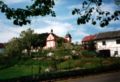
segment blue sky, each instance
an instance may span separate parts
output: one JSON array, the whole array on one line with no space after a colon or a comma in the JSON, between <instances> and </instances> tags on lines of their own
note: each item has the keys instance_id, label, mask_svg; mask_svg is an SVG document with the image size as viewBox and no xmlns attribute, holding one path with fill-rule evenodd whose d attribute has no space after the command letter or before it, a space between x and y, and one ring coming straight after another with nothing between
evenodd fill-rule
<instances>
[{"instance_id":1,"label":"blue sky","mask_svg":"<svg viewBox=\"0 0 120 82\"><path fill-rule=\"evenodd\" d=\"M71 13L73 9L77 7L81 7L81 2L84 0L56 0L56 6L55 4L54 9L55 11L57 16L55 17L48 16L44 17L39 16L37 17L31 17L31 24L26 25L21 27L19 26L13 25L12 21L11 20L7 20L3 13L0 13L0 43L3 42L8 42L11 38L15 37L19 37L20 32L29 28L33 29L35 33L39 33L50 32L51 29L53 29L53 31L56 35L64 37L68 31L72 36L72 41L75 42L80 42L83 37L89 35L101 32L108 31L116 30L120 30L120 21L113 22L113 20L109 25L104 28L102 28L98 25L96 25L94 26L89 23L84 25L77 25L76 21L77 17L72 15ZM31 0L4 0L6 4L7 4L11 7L18 8L24 8L27 3L27 5L31 4ZM104 2L102 8L104 10L108 10L112 12L116 9L119 9L120 11L120 6L116 6L114 3L114 0L103 0Z\"/></svg>"}]
</instances>

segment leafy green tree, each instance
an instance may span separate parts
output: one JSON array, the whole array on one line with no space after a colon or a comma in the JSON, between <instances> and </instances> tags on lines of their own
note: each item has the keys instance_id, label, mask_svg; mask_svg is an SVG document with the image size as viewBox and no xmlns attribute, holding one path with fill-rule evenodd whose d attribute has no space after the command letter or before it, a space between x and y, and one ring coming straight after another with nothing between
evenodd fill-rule
<instances>
[{"instance_id":1,"label":"leafy green tree","mask_svg":"<svg viewBox=\"0 0 120 82\"><path fill-rule=\"evenodd\" d=\"M18 38L14 38L6 45L6 49L5 49L7 54L9 55L20 54L21 54L24 49L28 50L27 51L28 56L32 55L31 54L31 47L36 48L40 47L44 47L46 44L46 39L48 35L48 33L36 34L35 34L33 30L29 29L25 30L27 31L23 31L20 33L20 37Z\"/></svg>"},{"instance_id":2,"label":"leafy green tree","mask_svg":"<svg viewBox=\"0 0 120 82\"><path fill-rule=\"evenodd\" d=\"M109 24L112 20L117 21L115 20L119 20L120 14L120 10L115 10L113 14L108 11L109 10L105 11L104 11L101 9L103 1L101 0L84 0L82 4L82 8L75 8L72 12L73 15L78 15L77 23L78 25L82 24L86 24L86 23L90 22L94 25L98 24L96 23L99 22L100 26L103 27L109 25ZM120 1L119 0L115 0L115 3L119 5L120 5ZM93 13L95 12L98 14Z\"/></svg>"},{"instance_id":3,"label":"leafy green tree","mask_svg":"<svg viewBox=\"0 0 120 82\"><path fill-rule=\"evenodd\" d=\"M35 36L34 38L35 34L34 36L34 31L30 29L25 30L27 31L22 31L20 35L21 41L22 39L21 45L23 45L23 49L27 49L28 56L29 54L30 56L30 52L32 45L34 42L36 38Z\"/></svg>"},{"instance_id":4,"label":"leafy green tree","mask_svg":"<svg viewBox=\"0 0 120 82\"><path fill-rule=\"evenodd\" d=\"M40 47L42 48L43 47L46 45L46 38L48 37L49 33L43 33L39 34L33 34L32 38L33 38L32 42L32 46L35 48Z\"/></svg>"},{"instance_id":5,"label":"leafy green tree","mask_svg":"<svg viewBox=\"0 0 120 82\"><path fill-rule=\"evenodd\" d=\"M22 41L18 38L14 38L8 43L7 44L5 47L5 53L9 56L11 57L16 56L14 57L19 56L20 57L23 47L21 44Z\"/></svg>"},{"instance_id":6,"label":"leafy green tree","mask_svg":"<svg viewBox=\"0 0 120 82\"><path fill-rule=\"evenodd\" d=\"M16 8L10 8L6 3L5 5L4 1L0 1L0 11L5 14L7 19L13 20L13 24L23 26L21 25L25 25L31 22L30 17L37 16L43 16L50 15L54 17L56 16L54 11L52 10L55 4L55 0L33 0L33 4L32 4L28 6L28 5L24 8L20 8L14 9ZM103 1L101 0L84 0L82 4L82 8L75 8L72 12L73 15L77 14L78 16L77 23L78 25L83 24L85 24L91 21L92 24L95 25L96 25L98 21L101 27L103 27L109 25L109 24L112 20L117 21L115 20L119 20L120 12L120 10L113 11L115 12L112 14L108 11L104 11L101 9ZM115 4L120 5L120 1L119 0L115 0ZM93 13L94 11L98 13L98 14L96 17L94 13Z\"/></svg>"},{"instance_id":7,"label":"leafy green tree","mask_svg":"<svg viewBox=\"0 0 120 82\"><path fill-rule=\"evenodd\" d=\"M120 0L115 0L115 4L119 6L120 4Z\"/></svg>"},{"instance_id":8,"label":"leafy green tree","mask_svg":"<svg viewBox=\"0 0 120 82\"><path fill-rule=\"evenodd\" d=\"M44 16L48 15L55 16L55 13L52 9L54 5L55 5L54 0L32 0L33 2L33 4L32 4L28 6L28 5L24 8L16 8L18 9L14 8L10 8L6 3L5 5L4 1L0 1L0 11L5 14L7 19L13 20L13 23L16 25L21 25L19 26L25 25L26 25L26 24L31 22L29 18L32 16Z\"/></svg>"},{"instance_id":9,"label":"leafy green tree","mask_svg":"<svg viewBox=\"0 0 120 82\"><path fill-rule=\"evenodd\" d=\"M57 39L57 45L58 47L62 47L64 42L65 42L64 38L60 37Z\"/></svg>"},{"instance_id":10,"label":"leafy green tree","mask_svg":"<svg viewBox=\"0 0 120 82\"><path fill-rule=\"evenodd\" d=\"M40 33L42 34L38 34L38 38L36 42L38 46L39 45L40 47L44 47L46 44L46 40L49 34L50 33Z\"/></svg>"}]
</instances>

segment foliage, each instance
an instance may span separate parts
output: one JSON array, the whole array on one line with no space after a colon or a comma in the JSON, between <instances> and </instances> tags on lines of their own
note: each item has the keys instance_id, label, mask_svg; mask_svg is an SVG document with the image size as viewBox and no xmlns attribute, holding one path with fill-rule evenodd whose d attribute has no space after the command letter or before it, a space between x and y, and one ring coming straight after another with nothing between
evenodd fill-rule
<instances>
[{"instance_id":1,"label":"foliage","mask_svg":"<svg viewBox=\"0 0 120 82\"><path fill-rule=\"evenodd\" d=\"M61 57L62 56L71 55L71 50L69 49L57 49L54 51L54 55L57 56Z\"/></svg>"},{"instance_id":2,"label":"foliage","mask_svg":"<svg viewBox=\"0 0 120 82\"><path fill-rule=\"evenodd\" d=\"M36 45L40 45L38 46L43 47L46 45L46 38L47 38L49 34L47 33L40 33L42 34L38 34L38 37L36 43L35 41Z\"/></svg>"},{"instance_id":3,"label":"foliage","mask_svg":"<svg viewBox=\"0 0 120 82\"><path fill-rule=\"evenodd\" d=\"M54 17L56 16L54 11L52 10L53 6L54 8L55 2L54 0L32 0L33 4L29 5L31 6L27 6L24 8L16 8L18 9L8 7L8 5L3 2L5 1L0 1L0 11L3 13L5 13L7 19L13 20L13 24L23 26L21 25L26 25L27 23L31 23L30 17L33 16L43 16L50 15ZM96 25L99 20L99 22L100 26L103 27L108 25L112 20L117 21L115 20L119 20L120 12L120 10L117 10L113 12L115 13L111 13L108 11L104 11L101 9L103 1L101 0L84 0L82 4L82 8L81 9L79 8L75 8L72 12L73 15L77 14L78 16L77 22L79 26L79 24L85 24L89 22L90 22L94 25ZM115 0L115 4L119 5L120 4L119 0ZM97 16L95 16L93 12L96 12L97 14Z\"/></svg>"},{"instance_id":4,"label":"foliage","mask_svg":"<svg viewBox=\"0 0 120 82\"><path fill-rule=\"evenodd\" d=\"M63 62L58 65L58 68L61 69L65 69L70 70L68 69L75 68L76 67L76 63L74 62L77 62L71 59L68 60Z\"/></svg>"},{"instance_id":5,"label":"foliage","mask_svg":"<svg viewBox=\"0 0 120 82\"><path fill-rule=\"evenodd\" d=\"M82 56L85 57L96 57L97 55L98 54L94 51L85 50L81 51Z\"/></svg>"},{"instance_id":6,"label":"foliage","mask_svg":"<svg viewBox=\"0 0 120 82\"><path fill-rule=\"evenodd\" d=\"M19 58L17 57L11 57L1 56L0 59L0 70L5 69L9 67L11 67L15 65L17 63L18 63Z\"/></svg>"},{"instance_id":7,"label":"foliage","mask_svg":"<svg viewBox=\"0 0 120 82\"><path fill-rule=\"evenodd\" d=\"M8 7L8 5L3 2L5 1L0 1L0 11L3 13L5 13L7 19L13 20L13 24L23 26L21 25L26 25L26 24L31 22L30 19L31 16L44 16L48 15L55 16L55 13L52 9L54 5L55 5L54 0L33 0L33 4L29 5L31 6L26 6L24 9L20 8L16 8L18 9Z\"/></svg>"},{"instance_id":8,"label":"foliage","mask_svg":"<svg viewBox=\"0 0 120 82\"><path fill-rule=\"evenodd\" d=\"M23 50L26 49L27 49L29 56L30 54L31 45L34 43L35 43L36 37L34 35L32 30L30 29L26 30L28 31L22 31L20 35L20 38L14 38L10 41L9 41L7 45L6 43L5 50L5 54L9 56L17 56L21 57L22 53Z\"/></svg>"},{"instance_id":9,"label":"foliage","mask_svg":"<svg viewBox=\"0 0 120 82\"><path fill-rule=\"evenodd\" d=\"M94 74L107 72L111 71L115 71L120 69L120 61L116 63L115 62L111 64L107 65L98 65L94 64L97 62L95 61L99 61L99 57L98 59L85 59L85 62L91 61L94 62L92 65L87 63L87 64L84 65L83 63L83 66L87 67L83 69L79 68L81 69L69 69L69 66L68 69L70 70L65 70L61 71L63 70L53 72L49 72L45 73L46 72L38 73L38 68L37 64L25 65L16 65L12 67L1 70L0 71L0 82L1 80L1 79L8 80L12 82L12 80L14 81L17 80L17 81L19 80L23 81L22 80L26 81L24 80L28 81L39 80L39 81L52 79L69 77L78 76L82 76ZM75 60L70 60L70 61L72 65L70 66L72 66L74 61L75 62L74 64L78 65L76 63L79 61L81 60L73 61ZM119 58L117 59L116 58L114 59L110 58L112 59L103 59L106 60L111 60L112 63L114 60L119 60ZM83 60L84 62L84 58L81 62L81 64ZM41 69L45 69L44 67ZM67 66L69 65L67 64L66 64ZM35 76L35 78L32 77ZM44 62L43 64L45 64ZM12 79L10 78L14 78Z\"/></svg>"},{"instance_id":10,"label":"foliage","mask_svg":"<svg viewBox=\"0 0 120 82\"><path fill-rule=\"evenodd\" d=\"M84 42L82 45L83 48L87 50L94 51L95 51L96 47L95 49L95 42L94 41L90 41L88 42Z\"/></svg>"},{"instance_id":11,"label":"foliage","mask_svg":"<svg viewBox=\"0 0 120 82\"><path fill-rule=\"evenodd\" d=\"M13 57L18 55L19 56L20 56L22 51L23 47L21 44L22 41L21 40L17 38L13 38L5 47L5 54L6 54Z\"/></svg>"},{"instance_id":12,"label":"foliage","mask_svg":"<svg viewBox=\"0 0 120 82\"><path fill-rule=\"evenodd\" d=\"M115 4L118 5L120 5L120 0L115 0Z\"/></svg>"},{"instance_id":13,"label":"foliage","mask_svg":"<svg viewBox=\"0 0 120 82\"><path fill-rule=\"evenodd\" d=\"M21 56L22 56L22 51L26 49L27 51L28 56L31 56L31 49L38 49L38 46L40 48L39 51L40 52L36 55L42 55L46 56L44 55L48 53L46 51L42 51L42 49L40 49L46 45L46 39L48 35L48 33L36 34L35 35L34 30L28 29L26 31L23 31L20 33L20 37L18 38L13 38L10 42L9 40L8 44L6 44L5 50L5 54L10 56L14 55L18 56L16 55ZM34 54L33 52L32 54Z\"/></svg>"},{"instance_id":14,"label":"foliage","mask_svg":"<svg viewBox=\"0 0 120 82\"><path fill-rule=\"evenodd\" d=\"M36 40L36 38L34 34L33 35L34 31L30 29L25 30L27 31L22 31L20 35L20 37L21 41L22 41L20 45L23 45L23 49L22 47L23 51L24 49L28 49L27 50L28 55L30 55L30 51L33 43L34 44Z\"/></svg>"},{"instance_id":15,"label":"foliage","mask_svg":"<svg viewBox=\"0 0 120 82\"><path fill-rule=\"evenodd\" d=\"M84 0L82 4L82 8L81 9L79 8L75 8L72 12L73 15L77 14L78 16L77 23L78 25L82 24L86 24L86 23L90 22L94 25L96 25L99 20L99 22L100 26L103 27L108 25L112 20L117 21L115 20L119 20L120 12L120 10L113 11L115 12L112 14L108 11L104 11L101 9L103 1L101 0ZM95 14L96 13L98 14Z\"/></svg>"},{"instance_id":16,"label":"foliage","mask_svg":"<svg viewBox=\"0 0 120 82\"><path fill-rule=\"evenodd\" d=\"M65 38L59 37L57 40L57 47L62 47L65 40L63 39Z\"/></svg>"}]
</instances>

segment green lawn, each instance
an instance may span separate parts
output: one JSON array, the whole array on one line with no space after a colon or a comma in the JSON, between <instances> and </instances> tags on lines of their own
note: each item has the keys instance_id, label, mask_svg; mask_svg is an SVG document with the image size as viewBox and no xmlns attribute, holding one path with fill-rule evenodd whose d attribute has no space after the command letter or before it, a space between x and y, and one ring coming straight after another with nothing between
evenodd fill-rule
<instances>
[{"instance_id":1,"label":"green lawn","mask_svg":"<svg viewBox=\"0 0 120 82\"><path fill-rule=\"evenodd\" d=\"M30 75L32 74L31 67L31 66L20 65L16 65L16 66L11 67L1 70L0 71L0 79L7 79L17 77L23 76ZM35 69L35 68L34 67L34 69Z\"/></svg>"},{"instance_id":2,"label":"green lawn","mask_svg":"<svg viewBox=\"0 0 120 82\"><path fill-rule=\"evenodd\" d=\"M6 79L18 77L31 75L34 74L38 74L39 72L39 65L41 68L41 73L44 73L46 68L47 68L53 65L54 63L54 61L50 60L39 60L39 61L37 60L30 59L26 60L23 61L23 60L20 61L15 65L11 67L0 70L0 79ZM100 63L107 65L105 64L110 64L115 63L112 61L119 62L120 62L120 61L116 61L119 59L116 60L116 58L114 59L109 59L111 58L106 59L96 58L84 58L80 59L71 59L64 61L56 63L57 64L56 67L57 65L57 70L63 70L68 69L66 70L71 69L78 67L81 68L91 68L98 67L102 64Z\"/></svg>"}]
</instances>

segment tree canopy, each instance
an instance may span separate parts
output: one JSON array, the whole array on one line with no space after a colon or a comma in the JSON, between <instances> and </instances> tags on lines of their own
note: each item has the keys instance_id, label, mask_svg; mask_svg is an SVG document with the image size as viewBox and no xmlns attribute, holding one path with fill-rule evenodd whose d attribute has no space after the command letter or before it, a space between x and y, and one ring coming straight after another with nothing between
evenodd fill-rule
<instances>
[{"instance_id":1,"label":"tree canopy","mask_svg":"<svg viewBox=\"0 0 120 82\"><path fill-rule=\"evenodd\" d=\"M8 5L3 2L5 1L0 1L0 11L6 15L7 19L13 20L13 24L22 26L23 25L27 25L25 24L31 23L30 17L33 16L43 16L50 15L54 17L56 16L55 11L52 10L55 4L55 0L32 0L33 2L33 4L29 5L27 5L24 9L20 8L16 8L18 9L8 7ZM113 12L115 13L111 13L107 10L108 11L104 11L101 9L103 1L101 0L84 0L82 4L82 8L75 8L72 12L73 15L78 15L77 23L78 25L82 24L86 24L86 23L90 22L94 25L96 25L99 21L100 26L103 27L108 25L112 20L117 21L115 20L119 20L120 12L120 10L117 10ZM115 4L120 5L120 1L119 0L115 0ZM97 14L96 16L94 13L95 11Z\"/></svg>"},{"instance_id":2,"label":"tree canopy","mask_svg":"<svg viewBox=\"0 0 120 82\"><path fill-rule=\"evenodd\" d=\"M7 19L13 20L13 24L23 26L21 25L26 25L27 23L31 23L31 19L30 21L29 17L34 16L44 16L48 15L55 16L55 13L52 9L54 5L55 5L54 0L33 0L33 4L29 5L30 6L27 5L24 9L20 8L14 9L16 8L10 8L6 3L5 5L4 1L0 1L0 11L6 15Z\"/></svg>"},{"instance_id":3,"label":"tree canopy","mask_svg":"<svg viewBox=\"0 0 120 82\"><path fill-rule=\"evenodd\" d=\"M76 14L78 15L77 23L78 25L82 24L86 24L86 23L90 22L94 25L96 25L97 22L99 22L99 25L102 27L107 26L112 20L117 21L115 20L119 20L120 12L120 10L115 10L114 13L109 12L109 10L105 11L104 11L101 9L103 1L101 0L84 0L82 4L82 8L75 8L72 12L73 15L77 15ZM115 0L115 2L118 6L120 3L120 2L117 1L119 0Z\"/></svg>"}]
</instances>

